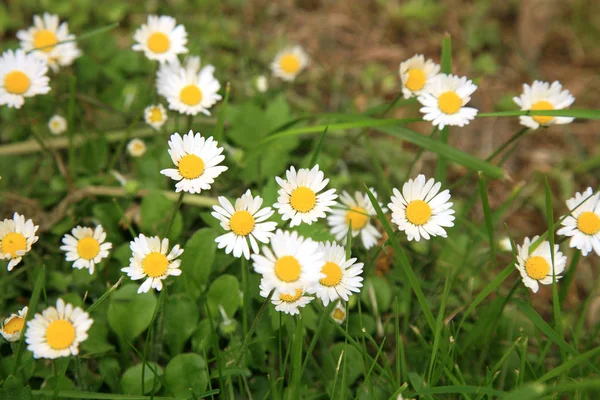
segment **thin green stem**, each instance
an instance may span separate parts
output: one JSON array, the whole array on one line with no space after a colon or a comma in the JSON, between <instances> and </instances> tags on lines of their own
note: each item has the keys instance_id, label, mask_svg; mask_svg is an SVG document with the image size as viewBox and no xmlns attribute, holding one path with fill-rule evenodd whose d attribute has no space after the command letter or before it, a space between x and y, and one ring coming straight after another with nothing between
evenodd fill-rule
<instances>
[{"instance_id":1,"label":"thin green stem","mask_svg":"<svg viewBox=\"0 0 600 400\"><path fill-rule=\"evenodd\" d=\"M168 224L165 231L164 237L169 237L173 225L178 211L183 201L184 194L183 190L179 195L178 199L174 208Z\"/></svg>"},{"instance_id":2,"label":"thin green stem","mask_svg":"<svg viewBox=\"0 0 600 400\"><path fill-rule=\"evenodd\" d=\"M270 302L274 293L273 289L263 303L256 316L249 330L246 334L244 338L240 352L236 361L237 366L242 360L246 351L251 337L257 327L260 320L267 306Z\"/></svg>"}]
</instances>

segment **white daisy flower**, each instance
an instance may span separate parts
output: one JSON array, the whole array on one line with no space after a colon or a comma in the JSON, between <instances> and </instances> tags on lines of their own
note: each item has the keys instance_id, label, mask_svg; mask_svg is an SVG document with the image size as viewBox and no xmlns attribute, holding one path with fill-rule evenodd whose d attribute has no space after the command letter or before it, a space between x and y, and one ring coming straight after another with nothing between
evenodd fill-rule
<instances>
[{"instance_id":1,"label":"white daisy flower","mask_svg":"<svg viewBox=\"0 0 600 400\"><path fill-rule=\"evenodd\" d=\"M25 103L25 98L48 93L51 89L49 85L48 68L46 62L38 58L33 54L26 54L23 50L19 49L15 51L9 49L0 55L0 105L6 105L10 107L19 109Z\"/></svg>"},{"instance_id":2,"label":"white daisy flower","mask_svg":"<svg viewBox=\"0 0 600 400\"><path fill-rule=\"evenodd\" d=\"M513 100L522 110L559 110L567 108L576 100L567 89L563 90L562 85L557 80L551 84L546 82L538 81L534 81L532 85L523 84L523 93L518 97L514 97ZM565 117L539 116L520 116L520 124L535 130L541 126L547 126L555 124L567 124L572 122L575 118Z\"/></svg>"},{"instance_id":3,"label":"white daisy flower","mask_svg":"<svg viewBox=\"0 0 600 400\"><path fill-rule=\"evenodd\" d=\"M549 241L543 241L535 250L530 251L531 246L540 237L536 235L533 239L525 238L523 246L517 245L517 262L516 266L522 277L523 283L535 293L538 292L540 283L546 285L552 284L553 280L553 274L551 248ZM567 258L559 250L559 245L554 244L554 272L557 281L562 277L561 275L565 269Z\"/></svg>"},{"instance_id":4,"label":"white daisy flower","mask_svg":"<svg viewBox=\"0 0 600 400\"><path fill-rule=\"evenodd\" d=\"M371 203L367 194L356 191L353 198L348 192L344 191L340 196L341 204L346 207L343 209L333 209L332 214L326 218L331 228L331 232L339 242L345 241L350 224L352 225L352 237L356 237L360 234L362 242L365 248L369 249L377 243L377 239L381 237L381 234L373 224L372 217L376 217L376 211ZM383 213L387 212L386 208L382 207ZM375 191L371 189L375 196L377 198Z\"/></svg>"},{"instance_id":5,"label":"white daisy flower","mask_svg":"<svg viewBox=\"0 0 600 400\"><path fill-rule=\"evenodd\" d=\"M19 264L23 256L31 250L31 246L39 239L35 234L40 226L35 225L31 219L25 221L25 217L15 212L12 219L4 219L0 224L0 260L10 260L7 267L10 272L15 266Z\"/></svg>"},{"instance_id":6,"label":"white daisy flower","mask_svg":"<svg viewBox=\"0 0 600 400\"><path fill-rule=\"evenodd\" d=\"M276 291L273 295L271 302L275 307L276 311L282 312L291 315L299 314L299 309L305 306L313 300L313 297L309 296L304 296L305 292L303 288L299 288L289 294ZM263 297L268 298L271 290L266 289L269 287L264 285L261 280L260 291L260 295Z\"/></svg>"},{"instance_id":7,"label":"white daisy flower","mask_svg":"<svg viewBox=\"0 0 600 400\"><path fill-rule=\"evenodd\" d=\"M286 81L293 81L300 72L307 67L309 60L307 55L301 46L293 46L280 51L275 57L271 64L271 69L274 75Z\"/></svg>"},{"instance_id":8,"label":"white daisy flower","mask_svg":"<svg viewBox=\"0 0 600 400\"><path fill-rule=\"evenodd\" d=\"M319 272L322 265L323 254L317 251L318 243L310 239L305 239L296 232L283 231L279 229L270 240L270 247L263 246L263 255L252 254L253 266L255 271L263 276L262 285L263 289L268 292L275 288L278 293L289 294L295 294L297 289L304 289L311 286L324 276Z\"/></svg>"},{"instance_id":9,"label":"white daisy flower","mask_svg":"<svg viewBox=\"0 0 600 400\"><path fill-rule=\"evenodd\" d=\"M17 314L12 314L7 318L4 321L2 325L0 325L0 334L6 341L11 342L15 342L19 340L25 324L25 320L28 312L28 307L24 307L23 309L19 310Z\"/></svg>"},{"instance_id":10,"label":"white daisy flower","mask_svg":"<svg viewBox=\"0 0 600 400\"><path fill-rule=\"evenodd\" d=\"M201 65L201 60L199 56L193 56L187 55L183 63L177 57L159 66L156 76L156 86L158 94L166 97L166 94L162 90L168 87L168 81L172 75L180 75L182 72L186 75L196 75L199 73Z\"/></svg>"},{"instance_id":11,"label":"white daisy flower","mask_svg":"<svg viewBox=\"0 0 600 400\"><path fill-rule=\"evenodd\" d=\"M67 120L63 117L60 115L53 115L55 116L51 117L48 123L48 127L50 131L53 135L59 135L67 131Z\"/></svg>"},{"instance_id":12,"label":"white daisy flower","mask_svg":"<svg viewBox=\"0 0 600 400\"><path fill-rule=\"evenodd\" d=\"M132 157L141 157L146 153L147 149L147 148L144 141L138 138L133 139L128 142L127 147L128 154Z\"/></svg>"},{"instance_id":13,"label":"white daisy flower","mask_svg":"<svg viewBox=\"0 0 600 400\"><path fill-rule=\"evenodd\" d=\"M345 321L346 317L346 309L345 304L340 301L339 300L331 313L331 317L336 323L341 324Z\"/></svg>"},{"instance_id":14,"label":"white daisy flower","mask_svg":"<svg viewBox=\"0 0 600 400\"><path fill-rule=\"evenodd\" d=\"M176 185L176 192L185 191L193 194L199 193L203 190L209 190L215 179L229 167L218 165L226 158L222 154L224 150L223 147L218 147L218 143L211 136L207 139L190 130L183 138L177 133L171 135L169 143L169 153L173 162L177 168L164 169L159 172L164 175L179 182Z\"/></svg>"},{"instance_id":15,"label":"white daisy flower","mask_svg":"<svg viewBox=\"0 0 600 400\"><path fill-rule=\"evenodd\" d=\"M465 77L460 77L453 75L439 74L429 81L426 88L422 94L418 97L418 101L424 106L419 110L424 114L423 119L427 121L432 121L433 125L442 129L446 126L463 126L468 124L477 115L478 110L474 108L465 106L470 100L472 95L478 87Z\"/></svg>"},{"instance_id":16,"label":"white daisy flower","mask_svg":"<svg viewBox=\"0 0 600 400\"><path fill-rule=\"evenodd\" d=\"M103 259L107 258L112 245L110 242L105 242L106 234L100 224L95 229L78 226L72 229L71 234L65 234L62 240L63 245L59 248L66 253L66 261L73 262L73 268L82 269L87 268L92 275L96 265Z\"/></svg>"},{"instance_id":17,"label":"white daisy flower","mask_svg":"<svg viewBox=\"0 0 600 400\"><path fill-rule=\"evenodd\" d=\"M287 181L278 177L274 178L281 187L278 191L279 197L273 207L276 208L284 221L291 219L290 228L299 225L303 222L309 225L321 218L327 217L325 213L331 211L330 207L336 204L335 199L338 197L335 189L331 189L319 194L329 182L329 179L324 179L324 173L319 170L319 165L315 165L311 170L300 168L297 172L293 166L286 172Z\"/></svg>"},{"instance_id":18,"label":"white daisy flower","mask_svg":"<svg viewBox=\"0 0 600 400\"><path fill-rule=\"evenodd\" d=\"M246 259L250 259L250 249L248 242L249 240L253 253L259 253L259 246L257 240L264 244L268 244L270 238L274 235L273 231L276 229L277 223L267 221L275 212L269 207L261 208L263 200L260 196L253 197L248 189L245 194L238 198L234 207L227 198L220 196L218 198L220 205L213 206L214 211L210 214L220 221L222 228L229 232L220 236L215 239L219 249L225 248L225 253L229 254L233 252L233 256L239 258L243 255Z\"/></svg>"},{"instance_id":19,"label":"white daisy flower","mask_svg":"<svg viewBox=\"0 0 600 400\"><path fill-rule=\"evenodd\" d=\"M308 293L315 293L318 298L320 298L325 306L331 301L341 298L347 302L352 292L359 293L362 286L363 279L360 275L363 270L363 263L356 263L357 259L355 258L346 259L346 255L345 248L333 242L326 242L320 243L317 251L324 254L324 259L321 265L320 271L323 276L317 283L307 288Z\"/></svg>"},{"instance_id":20,"label":"white daisy flower","mask_svg":"<svg viewBox=\"0 0 600 400\"><path fill-rule=\"evenodd\" d=\"M566 201L567 206L571 212L562 222L563 227L557 231L557 235L564 235L571 238L569 244L571 248L578 248L585 257L594 250L600 256L600 192L594 193L591 187L588 187L586 191L582 193L577 192L574 197Z\"/></svg>"},{"instance_id":21,"label":"white daisy flower","mask_svg":"<svg viewBox=\"0 0 600 400\"><path fill-rule=\"evenodd\" d=\"M159 130L166 122L168 118L166 110L162 104L158 104L156 105L150 105L144 109L144 116L145 122L153 128Z\"/></svg>"},{"instance_id":22,"label":"white daisy flower","mask_svg":"<svg viewBox=\"0 0 600 400\"><path fill-rule=\"evenodd\" d=\"M259 76L255 79L255 86L257 90L261 93L263 93L267 92L269 87L267 77L263 75Z\"/></svg>"},{"instance_id":23,"label":"white daisy flower","mask_svg":"<svg viewBox=\"0 0 600 400\"><path fill-rule=\"evenodd\" d=\"M162 290L163 285L162 281L166 279L169 275L176 276L181 275L180 265L182 261L177 259L184 251L179 245L175 245L169 253L169 240L166 238L161 240L158 236L150 237L141 234L130 243L130 247L132 251L132 256L130 259L130 266L120 270L125 273L133 280L145 279L144 283L138 288L138 293L146 293L152 288L158 291Z\"/></svg>"},{"instance_id":24,"label":"white daisy flower","mask_svg":"<svg viewBox=\"0 0 600 400\"><path fill-rule=\"evenodd\" d=\"M444 227L454 227L454 210L450 207L454 204L449 201L451 197L449 190L439 191L442 183L436 182L432 178L427 181L424 175L420 173L415 180L410 179L403 185L402 192L395 188L388 207L392 212L392 222L398 225L399 230L406 232L408 241L414 240L418 242L421 238L428 240L433 236L448 237Z\"/></svg>"},{"instance_id":25,"label":"white daisy flower","mask_svg":"<svg viewBox=\"0 0 600 400\"><path fill-rule=\"evenodd\" d=\"M187 33L183 25L176 25L176 20L168 16L163 16L149 15L146 23L137 29L133 37L136 42L131 48L135 51L143 51L146 57L151 60L156 60L162 63L176 58L178 54L187 53Z\"/></svg>"},{"instance_id":26,"label":"white daisy flower","mask_svg":"<svg viewBox=\"0 0 600 400\"><path fill-rule=\"evenodd\" d=\"M77 58L81 56L81 52L77 45L75 35L69 33L68 23L64 22L60 23L59 16L47 13L44 13L41 17L37 15L33 16L34 21L34 25L28 29L18 31L16 35L21 43L21 47L25 52L29 52L47 63L50 68L56 73L60 68L71 65ZM56 43L70 41L65 43L58 44Z\"/></svg>"},{"instance_id":27,"label":"white daisy flower","mask_svg":"<svg viewBox=\"0 0 600 400\"><path fill-rule=\"evenodd\" d=\"M402 90L404 98L406 99L423 94L427 83L439 73L440 69L440 65L429 59L426 60L422 54L418 54L399 64L399 73L402 83Z\"/></svg>"}]
</instances>

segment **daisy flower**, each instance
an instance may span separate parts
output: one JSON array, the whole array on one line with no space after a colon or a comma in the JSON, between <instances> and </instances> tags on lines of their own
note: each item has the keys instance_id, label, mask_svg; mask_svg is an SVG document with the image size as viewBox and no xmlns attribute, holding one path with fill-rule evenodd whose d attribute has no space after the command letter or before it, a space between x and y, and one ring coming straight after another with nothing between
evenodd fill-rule
<instances>
[{"instance_id":1,"label":"daisy flower","mask_svg":"<svg viewBox=\"0 0 600 400\"><path fill-rule=\"evenodd\" d=\"M324 259L321 265L320 271L323 276L318 282L307 289L308 293L315 293L318 298L320 298L325 306L331 301L341 298L347 302L350 295L354 292L359 293L362 286L363 279L360 275L363 270L363 263L356 263L357 259L355 258L346 259L345 248L333 242L319 243L318 252L323 253Z\"/></svg>"},{"instance_id":2,"label":"daisy flower","mask_svg":"<svg viewBox=\"0 0 600 400\"><path fill-rule=\"evenodd\" d=\"M177 133L171 135L169 143L169 153L173 162L177 168L163 169L160 173L174 180L179 181L176 185L176 192L185 191L193 194L199 193L203 190L209 190L215 178L228 169L226 166L218 165L226 158L222 154L224 150L223 147L218 147L218 143L211 136L207 139L190 130L183 138Z\"/></svg>"},{"instance_id":3,"label":"daisy flower","mask_svg":"<svg viewBox=\"0 0 600 400\"><path fill-rule=\"evenodd\" d=\"M21 43L21 47L25 52L29 52L38 58L46 62L51 69L56 72L62 67L71 65L75 59L81 56L81 52L77 46L75 35L69 33L68 22L60 22L58 15L44 13L41 17L37 15L33 16L34 21L34 25L28 29L18 31L16 35ZM58 44L56 43L67 41L69 42Z\"/></svg>"},{"instance_id":4,"label":"daisy flower","mask_svg":"<svg viewBox=\"0 0 600 400\"><path fill-rule=\"evenodd\" d=\"M286 173L287 180L278 177L274 178L281 187L278 191L279 196L276 203L272 206L281 214L283 221L291 219L290 228L299 225L303 222L309 225L321 218L327 217L325 213L331 211L331 206L335 205L335 199L338 197L335 189L331 189L319 194L329 182L329 179L324 179L324 173L319 170L319 166L315 165L312 169L299 169L297 173L293 165Z\"/></svg>"},{"instance_id":5,"label":"daisy flower","mask_svg":"<svg viewBox=\"0 0 600 400\"><path fill-rule=\"evenodd\" d=\"M201 61L200 56L190 56L188 55L182 64L177 57L159 66L156 76L156 87L159 95L166 96L166 94L161 90L168 86L167 83L171 76L180 74L181 73L195 75L200 71Z\"/></svg>"},{"instance_id":6,"label":"daisy flower","mask_svg":"<svg viewBox=\"0 0 600 400\"><path fill-rule=\"evenodd\" d=\"M439 74L428 83L426 88L422 94L418 97L418 101L424 106L419 110L424 114L423 119L427 121L432 121L433 125L442 129L446 126L463 126L468 124L470 120L474 119L478 112L477 109L465 106L470 100L472 95L478 87L465 77L460 77L453 75Z\"/></svg>"},{"instance_id":7,"label":"daisy flower","mask_svg":"<svg viewBox=\"0 0 600 400\"><path fill-rule=\"evenodd\" d=\"M339 300L331 313L331 317L336 323L341 324L345 321L346 317L346 308L344 304L340 301Z\"/></svg>"},{"instance_id":8,"label":"daisy flower","mask_svg":"<svg viewBox=\"0 0 600 400\"><path fill-rule=\"evenodd\" d=\"M395 188L388 207L392 212L392 222L398 225L399 230L406 232L408 241L414 240L418 242L421 238L428 240L433 236L448 237L444 227L454 227L454 210L450 207L454 204L449 201L451 197L449 190L439 191L442 183L436 182L432 178L427 181L424 175L420 173L415 180L411 179L403 185L402 192Z\"/></svg>"},{"instance_id":9,"label":"daisy flower","mask_svg":"<svg viewBox=\"0 0 600 400\"><path fill-rule=\"evenodd\" d=\"M423 94L427 83L439 73L440 69L440 65L429 59L425 60L424 55L418 54L399 64L399 73L402 83L402 90L404 98L406 99Z\"/></svg>"},{"instance_id":10,"label":"daisy flower","mask_svg":"<svg viewBox=\"0 0 600 400\"><path fill-rule=\"evenodd\" d=\"M305 306L313 300L313 297L309 296L304 296L305 292L303 288L297 288L289 294L276 291L273 296L271 301L277 311L292 315L299 314L299 309ZM265 298L268 298L271 290L261 282L260 289L260 295Z\"/></svg>"},{"instance_id":11,"label":"daisy flower","mask_svg":"<svg viewBox=\"0 0 600 400\"><path fill-rule=\"evenodd\" d=\"M307 55L300 45L284 49L277 54L271 64L271 69L274 75L285 81L293 81L302 70L307 67L309 61Z\"/></svg>"},{"instance_id":12,"label":"daisy flower","mask_svg":"<svg viewBox=\"0 0 600 400\"><path fill-rule=\"evenodd\" d=\"M514 97L513 100L522 110L559 110L567 108L576 100L567 89L563 90L562 85L557 80L551 84L546 82L538 81L534 81L532 85L523 84L523 93L518 97ZM555 124L567 124L572 122L575 118L565 117L541 116L520 116L520 124L535 130L541 126L547 126Z\"/></svg>"},{"instance_id":13,"label":"daisy flower","mask_svg":"<svg viewBox=\"0 0 600 400\"><path fill-rule=\"evenodd\" d=\"M24 104L25 98L48 93L51 89L49 85L49 79L47 75L48 68L46 62L37 58L34 54L26 54L23 50L19 49L15 51L9 49L0 55L0 105L6 105L10 107L19 109Z\"/></svg>"},{"instance_id":14,"label":"daisy flower","mask_svg":"<svg viewBox=\"0 0 600 400\"><path fill-rule=\"evenodd\" d=\"M144 109L144 116L145 122L153 128L159 130L166 122L168 118L166 110L162 104L158 104L156 105L150 105Z\"/></svg>"},{"instance_id":15,"label":"daisy flower","mask_svg":"<svg viewBox=\"0 0 600 400\"><path fill-rule=\"evenodd\" d=\"M279 293L295 295L297 289L305 289L316 283L323 275L319 273L322 262L322 253L318 252L318 243L310 239L305 239L296 232L283 231L279 229L270 240L270 247L263 245L263 255L251 254L254 270L262 275L261 285L266 293L274 289Z\"/></svg>"},{"instance_id":16,"label":"daisy flower","mask_svg":"<svg viewBox=\"0 0 600 400\"><path fill-rule=\"evenodd\" d=\"M73 262L73 268L82 269L87 268L92 275L96 265L103 259L107 258L112 245L110 242L105 242L106 234L103 230L102 226L99 225L94 229L87 227L76 226L71 232L71 234L65 234L62 240L63 245L59 248L66 253L66 261Z\"/></svg>"},{"instance_id":17,"label":"daisy flower","mask_svg":"<svg viewBox=\"0 0 600 400\"><path fill-rule=\"evenodd\" d=\"M53 135L59 135L67 131L67 122L65 118L59 115L55 115L49 120L48 125L48 127L50 131Z\"/></svg>"},{"instance_id":18,"label":"daisy flower","mask_svg":"<svg viewBox=\"0 0 600 400\"><path fill-rule=\"evenodd\" d=\"M138 138L133 138L135 139L130 140L128 144L127 145L127 150L130 156L133 157L141 157L146 153L147 149L147 148L144 141Z\"/></svg>"},{"instance_id":19,"label":"daisy flower","mask_svg":"<svg viewBox=\"0 0 600 400\"><path fill-rule=\"evenodd\" d=\"M258 92L263 93L267 92L269 87L267 77L263 75L256 77L254 84L255 82L255 86L258 91Z\"/></svg>"},{"instance_id":20,"label":"daisy flower","mask_svg":"<svg viewBox=\"0 0 600 400\"><path fill-rule=\"evenodd\" d=\"M169 240L166 238L161 240L158 236L150 237L141 234L130 243L130 247L132 251L132 256L130 259L130 266L120 270L125 273L133 280L145 279L144 283L139 288L137 293L146 293L152 288L158 291L162 290L163 285L162 281L166 279L169 275L177 276L181 275L180 265L182 261L175 259L182 254L184 250L179 245L175 245L169 253Z\"/></svg>"},{"instance_id":21,"label":"daisy flower","mask_svg":"<svg viewBox=\"0 0 600 400\"><path fill-rule=\"evenodd\" d=\"M517 245L517 262L516 266L522 277L523 283L535 293L538 292L540 283L545 285L552 284L553 280L553 274L551 248L549 241L544 241L533 251L530 250L531 245L540 237L536 235L533 239L525 238L523 246ZM554 244L554 272L557 281L562 277L561 274L565 269L567 258L559 250L559 245Z\"/></svg>"},{"instance_id":22,"label":"daisy flower","mask_svg":"<svg viewBox=\"0 0 600 400\"><path fill-rule=\"evenodd\" d=\"M574 197L566 201L567 206L571 212L562 222L563 227L557 231L557 235L563 235L571 238L569 243L571 248L576 248L580 250L585 257L594 250L600 256L600 192L594 193L591 187L588 187L586 191L582 193L577 192Z\"/></svg>"},{"instance_id":23,"label":"daisy flower","mask_svg":"<svg viewBox=\"0 0 600 400\"><path fill-rule=\"evenodd\" d=\"M346 207L343 209L334 209L327 220L331 228L331 232L338 242L345 241L350 224L351 223L352 228L352 237L356 237L360 234L362 242L365 248L369 249L377 243L377 239L381 237L381 234L372 223L371 217L376 216L376 211L371 203L367 194L356 191L353 198L348 192L344 191L340 196L341 204ZM383 213L388 211L382 207ZM377 198L375 191L371 189L375 196Z\"/></svg>"},{"instance_id":24,"label":"daisy flower","mask_svg":"<svg viewBox=\"0 0 600 400\"><path fill-rule=\"evenodd\" d=\"M31 246L39 239L35 234L40 226L35 225L31 219L25 220L25 217L15 212L12 219L6 219L0 222L0 260L10 260L7 267L10 272L15 266L19 264L23 256L31 250Z\"/></svg>"},{"instance_id":25,"label":"daisy flower","mask_svg":"<svg viewBox=\"0 0 600 400\"><path fill-rule=\"evenodd\" d=\"M276 228L277 223L265 221L275 213L270 207L261 208L263 200L260 196L253 197L249 189L247 192L235 201L235 206L226 198L222 196L217 197L220 205L213 206L214 211L210 214L220 221L221 225L228 233L220 236L215 239L219 249L225 248L225 253L229 254L233 252L234 257L240 258L243 255L246 259L250 260L250 249L248 243L249 240L253 253L259 253L259 246L257 240L264 244L268 244L270 239L274 234L273 232Z\"/></svg>"},{"instance_id":26,"label":"daisy flower","mask_svg":"<svg viewBox=\"0 0 600 400\"><path fill-rule=\"evenodd\" d=\"M178 54L187 53L187 33L183 25L176 25L176 20L168 16L163 16L149 15L146 23L137 29L133 37L136 43L131 47L135 51L143 51L146 57L151 60L156 60L162 63L176 58Z\"/></svg>"},{"instance_id":27,"label":"daisy flower","mask_svg":"<svg viewBox=\"0 0 600 400\"><path fill-rule=\"evenodd\" d=\"M17 314L12 314L7 318L4 321L2 325L0 325L0 334L6 341L11 342L15 342L19 340L25 324L25 320L28 312L28 307L24 307L23 309L19 310Z\"/></svg>"}]
</instances>

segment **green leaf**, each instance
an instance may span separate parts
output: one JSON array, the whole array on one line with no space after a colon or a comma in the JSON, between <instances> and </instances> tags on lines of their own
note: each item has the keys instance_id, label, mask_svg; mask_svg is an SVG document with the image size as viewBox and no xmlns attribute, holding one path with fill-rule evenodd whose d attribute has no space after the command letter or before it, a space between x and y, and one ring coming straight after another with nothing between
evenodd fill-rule
<instances>
[{"instance_id":1,"label":"green leaf","mask_svg":"<svg viewBox=\"0 0 600 400\"><path fill-rule=\"evenodd\" d=\"M212 228L202 228L194 233L185 244L184 248L185 250L181 257L181 266L182 274L181 279L174 280L174 287L176 291L184 291L195 299L199 298L208 282L209 277L213 267L217 246L215 240L220 234Z\"/></svg>"},{"instance_id":2,"label":"green leaf","mask_svg":"<svg viewBox=\"0 0 600 400\"><path fill-rule=\"evenodd\" d=\"M31 388L29 386L23 387L22 383L19 379L12 375L10 375L4 382L4 383L0 389L0 399L13 400L33 400L33 396Z\"/></svg>"},{"instance_id":3,"label":"green leaf","mask_svg":"<svg viewBox=\"0 0 600 400\"><path fill-rule=\"evenodd\" d=\"M117 290L111 295L108 310L108 323L112 330L124 341L131 341L141 334L150 324L157 301L154 294L152 292L137 294L138 285L134 284L128 284Z\"/></svg>"},{"instance_id":4,"label":"green leaf","mask_svg":"<svg viewBox=\"0 0 600 400\"><path fill-rule=\"evenodd\" d=\"M99 372L102 377L104 382L109 386L112 392L116 392L120 391L120 371L121 371L119 363L117 359L109 357L104 357L99 360L98 365Z\"/></svg>"},{"instance_id":5,"label":"green leaf","mask_svg":"<svg viewBox=\"0 0 600 400\"><path fill-rule=\"evenodd\" d=\"M199 395L206 390L208 383L208 377L205 360L200 355L192 353L181 354L175 357L170 361L165 370L165 384L170 392L177 397L189 397L190 394Z\"/></svg>"},{"instance_id":6,"label":"green leaf","mask_svg":"<svg viewBox=\"0 0 600 400\"><path fill-rule=\"evenodd\" d=\"M241 305L240 290L239 282L235 276L226 274L221 276L215 280L212 283L207 294L207 304L210 309L210 312L213 318L221 318L220 316L219 305L221 305L229 318L233 317L235 313Z\"/></svg>"},{"instance_id":7,"label":"green leaf","mask_svg":"<svg viewBox=\"0 0 600 400\"><path fill-rule=\"evenodd\" d=\"M157 191L152 191L143 197L141 205L141 230L147 235L162 235L165 227L170 221L174 206L172 201L171 201ZM177 238L181 233L183 226L183 219L180 211L177 211L169 238Z\"/></svg>"},{"instance_id":8,"label":"green leaf","mask_svg":"<svg viewBox=\"0 0 600 400\"><path fill-rule=\"evenodd\" d=\"M145 368L144 381L145 393L142 393L141 381L142 375L142 365L141 363L127 369L122 377L121 384L124 394L138 395L149 394L153 390L153 385L156 380L157 386L154 388L156 393L161 386L160 379L155 379L153 370L157 371L159 377L164 373L162 369L157 363L146 363Z\"/></svg>"},{"instance_id":9,"label":"green leaf","mask_svg":"<svg viewBox=\"0 0 600 400\"><path fill-rule=\"evenodd\" d=\"M211 344L213 331L211 328L211 322L207 319L203 319L197 326L195 331L192 337L192 350L197 353L202 353L205 351L207 351Z\"/></svg>"},{"instance_id":10,"label":"green leaf","mask_svg":"<svg viewBox=\"0 0 600 400\"><path fill-rule=\"evenodd\" d=\"M390 309L392 298L392 289L389 283L385 278L378 276L370 276L365 279L363 290L361 291L360 296L363 303L367 304L372 311L374 309L374 305L371 299L371 293L374 295L377 306L378 313L384 313Z\"/></svg>"},{"instance_id":11,"label":"green leaf","mask_svg":"<svg viewBox=\"0 0 600 400\"><path fill-rule=\"evenodd\" d=\"M172 355L178 354L182 351L185 344L191 336L196 328L196 325L200 317L198 308L194 301L188 297L182 294L176 294L169 297L165 305L164 316L165 339Z\"/></svg>"},{"instance_id":12,"label":"green leaf","mask_svg":"<svg viewBox=\"0 0 600 400\"><path fill-rule=\"evenodd\" d=\"M346 369L346 383L348 387L353 384L363 373L363 359L359 351L355 348L353 346L347 345L343 342L338 342L328 351L334 361L330 367L336 367L342 351L344 351L344 357L347 358L347 365L351 367ZM330 372L332 377L335 373Z\"/></svg>"}]
</instances>

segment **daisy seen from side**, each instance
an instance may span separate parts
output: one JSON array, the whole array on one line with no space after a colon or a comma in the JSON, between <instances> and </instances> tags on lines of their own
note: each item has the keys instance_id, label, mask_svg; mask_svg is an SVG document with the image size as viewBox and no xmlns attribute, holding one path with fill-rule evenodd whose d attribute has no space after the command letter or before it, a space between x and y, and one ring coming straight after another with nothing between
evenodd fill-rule
<instances>
[{"instance_id":1,"label":"daisy seen from side","mask_svg":"<svg viewBox=\"0 0 600 400\"><path fill-rule=\"evenodd\" d=\"M423 94L427 84L429 82L440 72L440 65L429 59L426 60L422 54L418 54L401 63L399 67L399 73L402 84L402 90L404 98L407 99Z\"/></svg>"},{"instance_id":2,"label":"daisy seen from side","mask_svg":"<svg viewBox=\"0 0 600 400\"><path fill-rule=\"evenodd\" d=\"M100 224L93 229L89 227L76 226L71 232L71 234L65 234L62 240L63 245L59 248L66 253L66 260L73 263L73 268L80 269L87 268L90 274L93 274L96 265L103 259L107 258L112 247L112 243L106 241L106 234Z\"/></svg>"},{"instance_id":3,"label":"daisy seen from side","mask_svg":"<svg viewBox=\"0 0 600 400\"><path fill-rule=\"evenodd\" d=\"M0 55L0 105L6 105L12 108L21 108L25 102L25 98L48 93L51 89L49 85L48 68L46 62L38 58L33 54L27 54L21 48L15 51L11 50L7 50Z\"/></svg>"},{"instance_id":4,"label":"daisy seen from side","mask_svg":"<svg viewBox=\"0 0 600 400\"><path fill-rule=\"evenodd\" d=\"M271 64L271 69L274 75L285 81L293 81L301 71L307 67L309 62L309 59L306 53L301 46L292 46L294 47L289 47L282 50L277 54Z\"/></svg>"},{"instance_id":5,"label":"daisy seen from side","mask_svg":"<svg viewBox=\"0 0 600 400\"><path fill-rule=\"evenodd\" d=\"M21 262L23 256L27 254L31 249L32 245L40 238L36 234L39 226L35 225L31 219L25 220L25 217L15 212L12 219L5 219L0 222L0 260L9 260L7 268L10 271Z\"/></svg>"},{"instance_id":6,"label":"daisy seen from side","mask_svg":"<svg viewBox=\"0 0 600 400\"><path fill-rule=\"evenodd\" d=\"M512 99L522 110L532 110L536 111L547 110L560 110L565 109L574 103L575 99L569 91L563 88L560 82L556 81L551 84L547 82L538 81L534 81L531 86L523 84L523 93L519 96ZM539 116L519 116L521 125L534 129L541 127L545 127L556 124L567 124L572 122L575 118L567 117Z\"/></svg>"},{"instance_id":7,"label":"daisy seen from side","mask_svg":"<svg viewBox=\"0 0 600 400\"><path fill-rule=\"evenodd\" d=\"M543 241L534 251L531 246L539 239L539 235L530 240L526 237L522 246L517 245L517 261L516 266L520 273L525 286L531 289L534 293L538 292L540 284L547 285L552 284L554 274L557 281L561 278L566 266L567 257L562 254L559 250L559 245L554 244L554 269L552 266L552 260L551 247L549 241Z\"/></svg>"},{"instance_id":8,"label":"daisy seen from side","mask_svg":"<svg viewBox=\"0 0 600 400\"><path fill-rule=\"evenodd\" d=\"M343 301L338 301L335 306L331 313L331 317L336 323L341 324L346 320L346 308L345 303L341 302Z\"/></svg>"},{"instance_id":9,"label":"daisy seen from side","mask_svg":"<svg viewBox=\"0 0 600 400\"><path fill-rule=\"evenodd\" d=\"M590 186L582 193L578 192L571 198L566 201L570 214L561 218L563 227L558 230L556 234L566 236L571 238L569 244L571 248L578 248L585 257L593 251L600 256L600 192L595 193Z\"/></svg>"},{"instance_id":10,"label":"daisy seen from side","mask_svg":"<svg viewBox=\"0 0 600 400\"><path fill-rule=\"evenodd\" d=\"M304 288L298 288L288 294L280 291L275 291L271 300L271 302L275 307L276 311L282 312L291 315L295 315L300 313L299 309L310 303L314 298L310 296L306 296ZM271 291L261 282L260 289L260 295L267 299Z\"/></svg>"},{"instance_id":11,"label":"daisy seen from side","mask_svg":"<svg viewBox=\"0 0 600 400\"><path fill-rule=\"evenodd\" d=\"M25 307L16 313L11 314L8 318L6 318L0 326L0 334L6 341L11 342L15 342L19 340L24 327L26 318L28 311L28 307Z\"/></svg>"},{"instance_id":12,"label":"daisy seen from side","mask_svg":"<svg viewBox=\"0 0 600 400\"><path fill-rule=\"evenodd\" d=\"M178 54L187 53L187 33L185 27L180 24L178 26L175 19L169 16L163 16L149 15L145 24L142 24L135 32L133 38L136 43L131 47L135 51L143 51L146 57L151 60L155 60L161 63L175 59Z\"/></svg>"}]
</instances>

